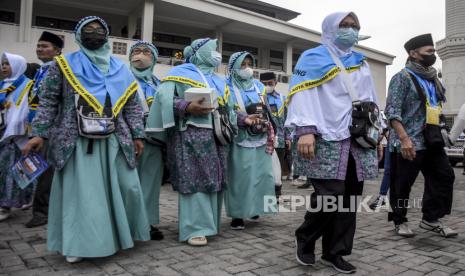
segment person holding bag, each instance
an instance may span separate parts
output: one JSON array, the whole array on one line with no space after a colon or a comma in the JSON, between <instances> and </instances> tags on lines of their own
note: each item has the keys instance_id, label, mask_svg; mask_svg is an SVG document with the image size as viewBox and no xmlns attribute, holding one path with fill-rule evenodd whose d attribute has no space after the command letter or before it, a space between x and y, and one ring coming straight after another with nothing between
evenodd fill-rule
<instances>
[{"instance_id":1,"label":"person holding bag","mask_svg":"<svg viewBox=\"0 0 465 276\"><path fill-rule=\"evenodd\" d=\"M55 169L50 199L47 246L50 251L58 251L71 263L79 262L84 258L104 257L134 246L134 240L150 241L150 230L136 166L136 160L143 152L144 140L143 112L138 100L137 89L138 85L130 70L123 62L112 56L108 40L109 30L105 21L98 16L89 16L80 20L75 29L76 42L80 47L79 51L56 57L39 89L39 106L32 124L32 136L22 153L27 155L30 150L40 151L46 138L50 141L51 153L50 158Z\"/></svg>"},{"instance_id":2,"label":"person holding bag","mask_svg":"<svg viewBox=\"0 0 465 276\"><path fill-rule=\"evenodd\" d=\"M395 230L398 235L408 237L414 236L414 232L410 229L406 215L411 188L421 170L425 180L425 186L422 204L423 217L420 224L421 228L437 233L445 237L457 236L456 232L440 220L451 212L455 176L444 149L447 136L441 112L442 104L445 100L445 89L437 76L437 72L433 65L436 60L434 44L431 34L423 34L415 37L406 42L404 46L409 56L405 68L392 77L390 83L385 113L394 131L390 134L391 154L391 172L390 201L392 209L387 219L394 222Z\"/></svg>"},{"instance_id":3,"label":"person holding bag","mask_svg":"<svg viewBox=\"0 0 465 276\"><path fill-rule=\"evenodd\" d=\"M167 146L167 161L173 189L179 193L179 241L184 241L193 246L203 246L208 244L207 237L219 234L223 194L223 190L228 181L227 159L229 147L225 138L217 127L235 128L236 118L233 109L230 92L224 80L213 72L221 63L221 55L217 50L218 44L216 39L202 38L194 41L184 49L185 63L172 68L163 79L157 91L157 96L151 106L146 130L149 137L165 142ZM186 100L186 91L193 88L202 89L213 92L219 107L210 106L203 97L197 100ZM215 120L224 115L222 122Z\"/></svg>"},{"instance_id":4,"label":"person holding bag","mask_svg":"<svg viewBox=\"0 0 465 276\"><path fill-rule=\"evenodd\" d=\"M360 26L357 16L352 12L339 12L328 15L322 23L322 46L307 50L300 56L291 79L288 112L285 127L295 127L296 131L298 153L309 161L299 164L299 172L310 177L315 190L311 197L312 210L307 211L304 222L296 231L296 257L299 264L311 266L315 263L315 243L322 236L323 254L320 261L343 273L354 273L357 269L342 257L351 254L356 226L356 210L325 210L324 197L330 196L338 206L350 207L350 202L362 194L364 181L376 178L378 173L376 143L372 143L377 137L377 111L375 87L365 55L353 50L353 46L358 42ZM317 209L317 201L323 202L322 208Z\"/></svg>"},{"instance_id":5,"label":"person holding bag","mask_svg":"<svg viewBox=\"0 0 465 276\"><path fill-rule=\"evenodd\" d=\"M271 119L273 120L266 97L265 86L253 77L253 70L254 58L249 52L244 51L231 54L228 66L228 77L226 81L232 93L238 116L239 131L232 144L228 158L229 170L229 183L225 192L225 203L227 215L232 218L230 226L232 230L245 230L244 219L258 220L259 215L272 214L274 210L264 208L265 202L275 198L275 177L273 173L272 156L274 149L273 141L275 137ZM246 117L255 118L256 123L250 126L245 123ZM279 159L275 158L278 163L278 170L280 169ZM271 205L276 207L276 203Z\"/></svg>"}]
</instances>

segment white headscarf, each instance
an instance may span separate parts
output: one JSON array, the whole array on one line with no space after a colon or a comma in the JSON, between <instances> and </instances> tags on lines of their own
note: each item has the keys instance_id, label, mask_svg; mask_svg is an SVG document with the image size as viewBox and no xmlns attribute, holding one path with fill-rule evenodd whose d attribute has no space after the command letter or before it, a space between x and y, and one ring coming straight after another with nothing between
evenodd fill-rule
<instances>
[{"instance_id":1,"label":"white headscarf","mask_svg":"<svg viewBox=\"0 0 465 276\"><path fill-rule=\"evenodd\" d=\"M6 59L8 62L11 68L11 76L8 78L6 78L2 81L9 82L13 82L17 79L22 75L23 75L26 70L27 66L27 62L25 58L19 55L12 54L10 53L4 52L2 55L2 60Z\"/></svg>"},{"instance_id":2,"label":"white headscarf","mask_svg":"<svg viewBox=\"0 0 465 276\"><path fill-rule=\"evenodd\" d=\"M334 42L336 38L336 34L339 28L340 23L349 15L353 17L359 27L360 25L359 20L355 13L351 12L336 12L326 16L322 23L322 33L321 38L322 40L322 44L326 45L332 49L338 56L342 56L348 54L352 52L352 48L347 49L343 50L337 47Z\"/></svg>"}]
</instances>

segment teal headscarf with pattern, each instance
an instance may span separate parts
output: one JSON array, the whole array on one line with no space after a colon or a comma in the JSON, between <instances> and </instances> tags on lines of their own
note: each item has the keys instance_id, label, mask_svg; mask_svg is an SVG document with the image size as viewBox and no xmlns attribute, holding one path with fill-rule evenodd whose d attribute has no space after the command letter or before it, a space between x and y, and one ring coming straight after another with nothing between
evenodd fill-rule
<instances>
[{"instance_id":1,"label":"teal headscarf with pattern","mask_svg":"<svg viewBox=\"0 0 465 276\"><path fill-rule=\"evenodd\" d=\"M202 38L193 41L190 46L185 47L184 52L184 56L187 62L189 62L195 65L205 74L210 74L214 72L215 67L212 63L212 52L216 50L218 46L217 39Z\"/></svg>"},{"instance_id":2,"label":"teal headscarf with pattern","mask_svg":"<svg viewBox=\"0 0 465 276\"><path fill-rule=\"evenodd\" d=\"M109 70L110 66L110 62L111 50L110 44L108 41L109 29L105 21L101 18L97 16L88 16L81 19L78 23L75 28L75 39L76 43L80 46L81 50L89 59L103 74L107 74ZM81 31L83 27L89 23L93 22L95 21L99 22L106 30L107 41L102 47L96 50L90 50L86 48L82 45L81 36Z\"/></svg>"},{"instance_id":3,"label":"teal headscarf with pattern","mask_svg":"<svg viewBox=\"0 0 465 276\"><path fill-rule=\"evenodd\" d=\"M142 70L140 70L136 68L135 68L131 63L130 68L132 72L138 79L143 80L148 83L152 83L153 85L153 69L156 64L158 57L158 51L156 47L151 43L143 41L137 41L130 49L130 53L129 55L131 60L132 53L134 49L138 47L143 46L151 50L152 54L152 62L151 66Z\"/></svg>"},{"instance_id":4,"label":"teal headscarf with pattern","mask_svg":"<svg viewBox=\"0 0 465 276\"><path fill-rule=\"evenodd\" d=\"M228 74L230 79L232 80L233 84L242 90L248 90L252 88L253 86L253 76L247 79L243 79L238 73L241 69L242 62L243 62L246 57L248 57L252 59L252 63L254 64L255 63L253 55L246 51L241 51L243 52L237 52L231 55L228 65Z\"/></svg>"}]
</instances>

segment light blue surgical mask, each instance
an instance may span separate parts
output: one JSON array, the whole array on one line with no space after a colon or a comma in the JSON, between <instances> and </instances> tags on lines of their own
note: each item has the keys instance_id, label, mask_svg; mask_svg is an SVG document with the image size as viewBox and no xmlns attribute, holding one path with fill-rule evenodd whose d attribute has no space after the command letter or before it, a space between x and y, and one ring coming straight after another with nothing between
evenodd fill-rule
<instances>
[{"instance_id":1,"label":"light blue surgical mask","mask_svg":"<svg viewBox=\"0 0 465 276\"><path fill-rule=\"evenodd\" d=\"M211 53L211 57L209 58L209 62L213 67L217 67L221 64L222 58L222 54L216 51L212 51Z\"/></svg>"},{"instance_id":2,"label":"light blue surgical mask","mask_svg":"<svg viewBox=\"0 0 465 276\"><path fill-rule=\"evenodd\" d=\"M359 31L353 28L339 28L336 34L335 44L341 48L342 49L346 49L350 48L355 45L358 41L359 35Z\"/></svg>"}]
</instances>

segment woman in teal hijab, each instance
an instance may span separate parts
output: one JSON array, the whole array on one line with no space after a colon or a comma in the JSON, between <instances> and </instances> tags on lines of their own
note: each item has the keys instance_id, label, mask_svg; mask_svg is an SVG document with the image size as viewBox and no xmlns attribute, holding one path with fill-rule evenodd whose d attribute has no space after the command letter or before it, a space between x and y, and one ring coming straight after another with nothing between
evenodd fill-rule
<instances>
[{"instance_id":1,"label":"woman in teal hijab","mask_svg":"<svg viewBox=\"0 0 465 276\"><path fill-rule=\"evenodd\" d=\"M166 142L167 146L167 161L174 190L179 191L179 240L194 246L207 245L206 237L215 235L219 233L222 202L222 191L227 181L227 175L226 162L228 147L220 144L215 140L211 113L212 107L204 106L202 99L195 101L185 101L185 91L191 88L210 88L214 90L214 96L223 107L230 113L231 125L235 126L236 121L232 106L229 90L224 80L214 73L214 69L221 64L221 55L217 50L217 39L204 38L193 41L191 45L186 47L184 51L186 63L173 68L162 81L157 91L157 96L152 104L146 130L150 135Z\"/></svg>"},{"instance_id":2,"label":"woman in teal hijab","mask_svg":"<svg viewBox=\"0 0 465 276\"><path fill-rule=\"evenodd\" d=\"M241 230L245 228L244 219L258 219L260 215L271 213L276 210L276 205L272 164L273 142L274 134L271 122L265 123L263 115L257 104L261 104L263 110L267 108L264 101L265 87L259 81L253 78L253 72L252 68L254 59L250 53L244 51L232 54L228 66L228 77L226 81L232 92L238 115L239 134L234 140L231 146L228 159L229 177L228 186L224 194L227 215L232 218L231 229L236 230ZM258 116L262 119L255 120L255 124L251 127L239 123L241 117L250 116Z\"/></svg>"},{"instance_id":3,"label":"woman in teal hijab","mask_svg":"<svg viewBox=\"0 0 465 276\"><path fill-rule=\"evenodd\" d=\"M163 144L146 137L144 144L144 151L141 157L138 161L138 171L149 223L151 227L150 235L152 240L163 240L163 234L155 225L159 224L159 202L160 190L162 182L164 164L162 154ZM158 49L151 43L142 41L138 41L130 48L130 68L139 84L138 94L145 116L148 116L149 109L156 95L160 81L157 77L153 75L153 70L158 57Z\"/></svg>"},{"instance_id":4,"label":"woman in teal hijab","mask_svg":"<svg viewBox=\"0 0 465 276\"><path fill-rule=\"evenodd\" d=\"M134 246L134 240L150 240L149 226L136 167L136 158L142 154L144 134L143 113L137 97L137 83L128 67L121 61L111 56L108 38L109 31L105 21L95 15L82 19L76 26L76 41L81 48L79 51L56 57L40 87L40 105L32 124L32 137L24 149L22 154L27 154L31 150L40 150L45 139L49 139L51 163L55 169L50 199L47 242L49 250L61 252L71 264L86 258L103 257ZM99 118L97 122L89 120Z\"/></svg>"}]
</instances>

